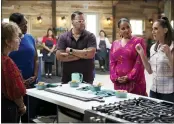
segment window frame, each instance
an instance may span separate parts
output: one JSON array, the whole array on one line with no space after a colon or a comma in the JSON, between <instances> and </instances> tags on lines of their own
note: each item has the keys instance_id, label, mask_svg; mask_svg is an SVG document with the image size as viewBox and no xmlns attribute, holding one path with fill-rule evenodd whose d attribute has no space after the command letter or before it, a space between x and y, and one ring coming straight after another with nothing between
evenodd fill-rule
<instances>
[{"instance_id":1,"label":"window frame","mask_svg":"<svg viewBox=\"0 0 174 124\"><path fill-rule=\"evenodd\" d=\"M145 31L145 23L144 19L136 18L131 18L130 21L130 25L132 20L137 21L142 21L142 32L137 34L138 33L133 33L133 28L131 24L131 27L133 36L134 35L138 35L142 36L143 34L144 29Z\"/></svg>"},{"instance_id":2,"label":"window frame","mask_svg":"<svg viewBox=\"0 0 174 124\"><path fill-rule=\"evenodd\" d=\"M90 12L92 13L88 12L84 12L84 16L86 21L87 19L87 15L95 15L96 17L96 34L93 35L98 36L99 28L99 22L98 24L99 20L99 14L97 13ZM87 22L85 22L85 26L87 26ZM86 30L87 30L87 29L86 28ZM92 32L91 31L91 33L92 33Z\"/></svg>"}]
</instances>

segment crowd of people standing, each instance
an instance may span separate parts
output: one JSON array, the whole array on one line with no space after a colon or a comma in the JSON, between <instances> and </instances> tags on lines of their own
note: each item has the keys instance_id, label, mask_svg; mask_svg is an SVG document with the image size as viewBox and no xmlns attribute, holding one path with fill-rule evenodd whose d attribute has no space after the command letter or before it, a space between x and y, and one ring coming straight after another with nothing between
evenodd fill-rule
<instances>
[{"instance_id":1,"label":"crowd of people standing","mask_svg":"<svg viewBox=\"0 0 174 124\"><path fill-rule=\"evenodd\" d=\"M167 17L162 17L154 22L152 28L152 32L153 38L138 37L132 35L132 28L129 19L125 18L121 18L118 22L118 28L120 36L120 40L116 40L111 43L108 39L104 30L101 30L98 37L85 29L85 18L83 13L79 11L75 11L71 16L72 29L64 33L56 40L53 30L49 28L46 35L44 36L42 41L43 47L43 59L45 66L45 77L52 77L52 67L55 57L62 62L63 70L62 83L68 83L71 79L71 74L75 72L81 73L83 76L83 81L92 84L94 80L95 63L95 59L99 60L100 68L103 71L110 70L110 80L113 82L115 90L125 90L130 93L147 96L146 87L146 82L144 70L146 70L149 74L153 74L152 86L150 92L150 97L168 101L174 102L174 42L172 38L173 34L173 30ZM2 77L1 95L2 107L2 112L7 113L2 115L2 122L15 123L19 123L19 120L24 123L29 122L28 113L28 98L26 95L26 89L33 88L38 81L38 70L39 66L38 62L38 58L35 40L32 35L27 34L27 20L23 14L19 13L14 13L9 16L10 23L1 23L2 29L2 42L1 57L2 63L1 67ZM36 117L36 111L35 111L37 104L33 97L32 102L31 113L30 117ZM56 48L58 50L54 53Z\"/></svg>"}]
</instances>

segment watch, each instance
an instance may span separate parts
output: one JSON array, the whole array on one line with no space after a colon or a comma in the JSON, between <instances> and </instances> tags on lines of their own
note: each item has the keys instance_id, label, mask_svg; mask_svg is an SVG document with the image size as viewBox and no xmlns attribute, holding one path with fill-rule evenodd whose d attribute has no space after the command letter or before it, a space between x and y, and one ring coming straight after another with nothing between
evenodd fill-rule
<instances>
[{"instance_id":1,"label":"watch","mask_svg":"<svg viewBox=\"0 0 174 124\"><path fill-rule=\"evenodd\" d=\"M73 49L71 47L69 54L72 55Z\"/></svg>"}]
</instances>

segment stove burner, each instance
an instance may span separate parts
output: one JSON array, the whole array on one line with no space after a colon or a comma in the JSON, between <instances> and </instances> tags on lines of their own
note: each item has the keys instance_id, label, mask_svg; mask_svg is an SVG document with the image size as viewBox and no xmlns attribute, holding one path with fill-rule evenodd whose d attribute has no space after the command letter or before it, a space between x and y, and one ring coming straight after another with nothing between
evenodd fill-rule
<instances>
[{"instance_id":1,"label":"stove burner","mask_svg":"<svg viewBox=\"0 0 174 124\"><path fill-rule=\"evenodd\" d=\"M118 102L101 105L96 107L92 107L92 110L99 112L104 113L110 116L123 119L124 120L131 122L142 123L174 123L174 104L165 102L157 102L153 100L145 98L140 98L136 99L131 99Z\"/></svg>"}]
</instances>

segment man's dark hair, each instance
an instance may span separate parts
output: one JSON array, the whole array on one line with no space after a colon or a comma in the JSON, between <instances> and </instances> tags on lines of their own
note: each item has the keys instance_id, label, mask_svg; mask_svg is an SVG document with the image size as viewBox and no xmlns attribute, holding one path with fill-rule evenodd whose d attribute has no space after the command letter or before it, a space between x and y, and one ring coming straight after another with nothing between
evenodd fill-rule
<instances>
[{"instance_id":1,"label":"man's dark hair","mask_svg":"<svg viewBox=\"0 0 174 124\"><path fill-rule=\"evenodd\" d=\"M82 15L83 13L79 11L75 11L71 16L71 20L74 20L76 15Z\"/></svg>"},{"instance_id":2,"label":"man's dark hair","mask_svg":"<svg viewBox=\"0 0 174 124\"><path fill-rule=\"evenodd\" d=\"M24 15L20 13L12 13L9 18L9 21L16 22L14 23L20 24L23 19L24 19Z\"/></svg>"}]
</instances>

